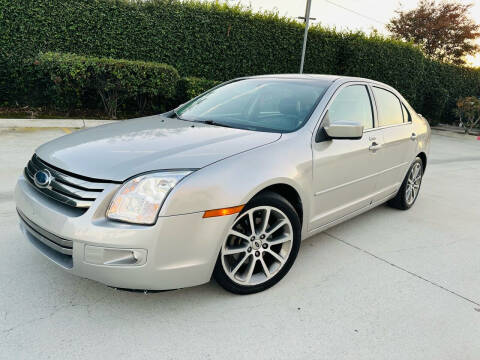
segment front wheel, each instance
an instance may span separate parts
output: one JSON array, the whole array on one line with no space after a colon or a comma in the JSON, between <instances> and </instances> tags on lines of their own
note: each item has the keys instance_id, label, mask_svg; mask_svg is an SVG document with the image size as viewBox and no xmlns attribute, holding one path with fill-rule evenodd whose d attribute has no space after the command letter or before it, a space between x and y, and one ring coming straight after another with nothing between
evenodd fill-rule
<instances>
[{"instance_id":1,"label":"front wheel","mask_svg":"<svg viewBox=\"0 0 480 360\"><path fill-rule=\"evenodd\" d=\"M409 209L415 202L419 193L423 175L423 163L421 159L417 157L409 169L401 186L395 198L392 199L387 203L391 206L398 209L405 210Z\"/></svg>"},{"instance_id":2,"label":"front wheel","mask_svg":"<svg viewBox=\"0 0 480 360\"><path fill-rule=\"evenodd\" d=\"M292 205L283 197L275 193L265 192L253 198L245 207L235 221L222 245L216 264L213 275L216 281L228 291L239 294L249 294L262 291L274 285L284 277L291 267L297 255L300 246L301 228L299 217Z\"/></svg>"}]
</instances>

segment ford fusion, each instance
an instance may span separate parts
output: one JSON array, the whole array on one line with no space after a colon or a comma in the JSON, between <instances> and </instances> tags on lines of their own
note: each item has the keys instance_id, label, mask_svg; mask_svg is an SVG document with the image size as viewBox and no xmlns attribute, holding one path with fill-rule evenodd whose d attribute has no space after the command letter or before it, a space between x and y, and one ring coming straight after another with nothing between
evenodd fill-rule
<instances>
[{"instance_id":1,"label":"ford fusion","mask_svg":"<svg viewBox=\"0 0 480 360\"><path fill-rule=\"evenodd\" d=\"M16 204L22 230L28 240L45 256L68 272L118 288L164 290L198 285L214 279L227 290L239 294L255 293L267 289L281 280L294 263L302 240L385 202L398 209L408 210L417 199L427 162L430 138L430 126L396 90L387 85L367 79L318 75L271 75L236 79L220 85L167 113L119 122L73 133L44 144L35 151L19 179L15 191Z\"/></svg>"}]
</instances>

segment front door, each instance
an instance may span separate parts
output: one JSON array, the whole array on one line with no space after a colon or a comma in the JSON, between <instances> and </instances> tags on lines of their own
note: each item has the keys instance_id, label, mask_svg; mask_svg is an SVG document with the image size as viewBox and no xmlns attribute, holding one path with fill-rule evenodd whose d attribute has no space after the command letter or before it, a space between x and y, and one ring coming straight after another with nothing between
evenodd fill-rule
<instances>
[{"instance_id":1,"label":"front door","mask_svg":"<svg viewBox=\"0 0 480 360\"><path fill-rule=\"evenodd\" d=\"M382 144L382 137L374 127L374 115L370 92L365 84L346 85L339 89L328 106L328 110L321 124L343 121L357 122L364 125L364 133L362 138L357 140L343 139L318 139L314 141L312 146L313 156L313 201L312 218L309 225L309 231L318 228L369 205L376 189L376 178L381 169L377 161L377 150Z\"/></svg>"}]
</instances>

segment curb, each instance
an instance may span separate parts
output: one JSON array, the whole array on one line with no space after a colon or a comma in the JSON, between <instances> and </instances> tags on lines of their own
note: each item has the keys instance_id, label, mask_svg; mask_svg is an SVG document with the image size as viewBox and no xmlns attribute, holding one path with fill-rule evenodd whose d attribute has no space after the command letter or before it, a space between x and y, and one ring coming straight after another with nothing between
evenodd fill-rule
<instances>
[{"instance_id":1,"label":"curb","mask_svg":"<svg viewBox=\"0 0 480 360\"><path fill-rule=\"evenodd\" d=\"M74 128L78 129L94 127L97 126L116 122L117 120L101 120L79 119L0 119L0 128Z\"/></svg>"},{"instance_id":2,"label":"curb","mask_svg":"<svg viewBox=\"0 0 480 360\"><path fill-rule=\"evenodd\" d=\"M449 131L444 129L439 129L431 128L432 134L448 137L465 140L472 140L477 141L475 140L480 140L480 137L478 137L474 135L461 134L456 132Z\"/></svg>"}]
</instances>

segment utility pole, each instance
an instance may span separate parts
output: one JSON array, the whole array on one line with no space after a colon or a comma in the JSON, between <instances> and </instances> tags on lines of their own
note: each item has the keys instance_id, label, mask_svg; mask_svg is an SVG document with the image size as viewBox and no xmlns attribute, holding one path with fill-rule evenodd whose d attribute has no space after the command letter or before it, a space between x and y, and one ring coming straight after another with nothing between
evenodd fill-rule
<instances>
[{"instance_id":1,"label":"utility pole","mask_svg":"<svg viewBox=\"0 0 480 360\"><path fill-rule=\"evenodd\" d=\"M310 18L311 2L311 0L307 0L306 6L305 17L298 17L299 19L303 19L305 23L305 29L303 43L301 58L300 70L299 73L302 74L304 65L306 46L308 34L309 24L310 19L311 20L316 20L316 18Z\"/></svg>"}]
</instances>

